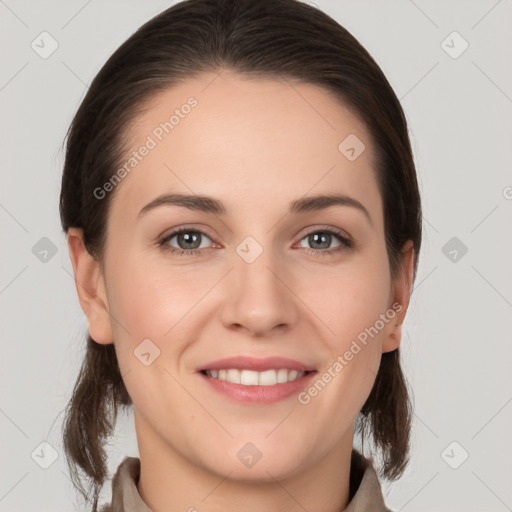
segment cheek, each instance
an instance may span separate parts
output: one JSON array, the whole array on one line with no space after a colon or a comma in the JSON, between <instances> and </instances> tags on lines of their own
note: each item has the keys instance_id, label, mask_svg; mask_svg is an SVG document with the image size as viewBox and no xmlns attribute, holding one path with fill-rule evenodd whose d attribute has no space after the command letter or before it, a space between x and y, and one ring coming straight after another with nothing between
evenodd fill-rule
<instances>
[{"instance_id":1,"label":"cheek","mask_svg":"<svg viewBox=\"0 0 512 512\"><path fill-rule=\"evenodd\" d=\"M323 338L328 341L334 351L341 351L362 332L371 327L387 309L391 282L385 253L379 251L369 257L354 259L353 263L327 273L317 273L314 280L309 279L302 284L303 288L302 295L315 314L322 320L325 326Z\"/></svg>"},{"instance_id":2,"label":"cheek","mask_svg":"<svg viewBox=\"0 0 512 512\"><path fill-rule=\"evenodd\" d=\"M136 257L120 259L118 264L112 266L109 283L112 293L109 297L110 310L113 316L125 329L116 328L120 336L126 336L127 330L133 340L148 338L161 339L200 299L204 294L206 285L199 280L191 273L184 274L179 268L170 268L150 259L145 259L141 255Z\"/></svg>"},{"instance_id":3,"label":"cheek","mask_svg":"<svg viewBox=\"0 0 512 512\"><path fill-rule=\"evenodd\" d=\"M327 390L318 406L336 412L341 422L344 417L350 417L360 409L370 392L378 370L382 351L382 340L387 325L393 321L386 317L387 323L381 320L381 315L386 314L391 284L388 264L385 249L376 249L366 257L358 259L357 263L331 273L315 281L319 286L310 288L310 292L307 302L315 305L314 312L329 329L324 329L321 338L330 356L318 377L324 381ZM319 389L324 389L321 383L315 386Z\"/></svg>"}]
</instances>

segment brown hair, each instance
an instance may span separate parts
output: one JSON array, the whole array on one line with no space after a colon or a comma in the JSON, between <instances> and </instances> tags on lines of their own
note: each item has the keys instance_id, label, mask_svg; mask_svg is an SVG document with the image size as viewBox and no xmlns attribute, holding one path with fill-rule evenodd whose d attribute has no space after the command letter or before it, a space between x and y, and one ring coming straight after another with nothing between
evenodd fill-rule
<instances>
[{"instance_id":1,"label":"brown hair","mask_svg":"<svg viewBox=\"0 0 512 512\"><path fill-rule=\"evenodd\" d=\"M85 245L90 254L101 261L104 247L108 209L114 192L101 200L95 199L94 190L102 185L114 174L126 148L127 129L153 94L207 71L233 70L241 74L276 79L290 79L320 86L357 114L369 132L375 146L375 170L383 203L386 242L391 275L395 277L400 267L402 246L411 238L415 249L414 272L415 279L421 240L421 206L416 174L406 121L401 105L380 68L369 54L351 34L325 13L297 0L187 0L174 5L146 23L115 51L95 77L68 130L60 202L61 223L65 232L71 227L82 227ZM66 411L63 435L65 451L73 482L87 500L93 494L93 510L97 509L98 497L107 475L105 444L113 433L119 407L132 404L121 377L113 344L100 346L88 335L86 355ZM383 354L374 386L358 417L357 426L364 439L370 434L382 457L382 476L394 480L402 474L408 461L412 409L397 350ZM83 487L78 474L78 467L90 483L89 494Z\"/></svg>"}]
</instances>

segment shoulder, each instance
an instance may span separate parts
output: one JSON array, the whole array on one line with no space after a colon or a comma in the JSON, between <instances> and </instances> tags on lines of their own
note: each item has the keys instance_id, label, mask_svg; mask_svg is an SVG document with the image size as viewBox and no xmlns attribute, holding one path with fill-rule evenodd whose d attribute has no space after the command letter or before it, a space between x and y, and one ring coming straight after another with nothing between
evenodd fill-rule
<instances>
[{"instance_id":1,"label":"shoulder","mask_svg":"<svg viewBox=\"0 0 512 512\"><path fill-rule=\"evenodd\" d=\"M138 494L136 490L136 486L140 473L140 459L136 457L125 457L122 462L118 465L117 469L112 479L112 499L111 503L106 503L97 509L97 512L116 512L120 510L124 510L125 505L134 505L133 501ZM129 504L126 500L130 500Z\"/></svg>"},{"instance_id":2,"label":"shoulder","mask_svg":"<svg viewBox=\"0 0 512 512\"><path fill-rule=\"evenodd\" d=\"M348 505L344 512L392 512L385 504L380 483L372 462L354 449L352 452L350 475L350 500Z\"/></svg>"}]
</instances>

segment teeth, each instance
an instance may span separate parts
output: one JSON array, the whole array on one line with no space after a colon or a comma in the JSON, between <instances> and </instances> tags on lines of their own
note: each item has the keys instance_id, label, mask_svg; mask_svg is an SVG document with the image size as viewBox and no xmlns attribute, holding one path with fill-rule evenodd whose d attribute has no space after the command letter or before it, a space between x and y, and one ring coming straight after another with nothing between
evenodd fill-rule
<instances>
[{"instance_id":1,"label":"teeth","mask_svg":"<svg viewBox=\"0 0 512 512\"><path fill-rule=\"evenodd\" d=\"M226 380L229 382L241 384L241 377L240 372L235 369L228 369L226 375Z\"/></svg>"},{"instance_id":2,"label":"teeth","mask_svg":"<svg viewBox=\"0 0 512 512\"><path fill-rule=\"evenodd\" d=\"M220 370L206 370L205 372L209 377L227 381L232 383L253 386L271 386L279 383L283 383L297 380L303 377L306 372L294 370L280 369L277 370L273 369L259 372L248 370L226 369Z\"/></svg>"},{"instance_id":3,"label":"teeth","mask_svg":"<svg viewBox=\"0 0 512 512\"><path fill-rule=\"evenodd\" d=\"M263 372L257 373L259 372L254 372L256 375L256 380L258 384L264 386L268 386L275 385L277 382L277 373L276 371L271 369Z\"/></svg>"},{"instance_id":4,"label":"teeth","mask_svg":"<svg viewBox=\"0 0 512 512\"><path fill-rule=\"evenodd\" d=\"M233 374L237 374L238 378L238 382L234 381L229 381L232 382L239 383L245 385L259 385L259 376L258 372L254 371L244 370L240 371L235 369L233 370L229 370L229 372L233 372Z\"/></svg>"},{"instance_id":5,"label":"teeth","mask_svg":"<svg viewBox=\"0 0 512 512\"><path fill-rule=\"evenodd\" d=\"M288 370L284 369L280 369L277 373L277 382L279 383L283 383L288 381Z\"/></svg>"}]
</instances>

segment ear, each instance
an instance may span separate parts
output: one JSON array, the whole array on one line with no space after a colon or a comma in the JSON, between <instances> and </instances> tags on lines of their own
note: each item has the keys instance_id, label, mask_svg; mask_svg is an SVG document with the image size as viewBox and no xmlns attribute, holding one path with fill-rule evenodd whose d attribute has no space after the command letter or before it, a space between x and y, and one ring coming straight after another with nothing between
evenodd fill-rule
<instances>
[{"instance_id":1,"label":"ear","mask_svg":"<svg viewBox=\"0 0 512 512\"><path fill-rule=\"evenodd\" d=\"M382 347L382 352L389 352L397 349L400 345L402 334L402 326L409 304L411 289L413 281L414 265L414 248L412 240L408 240L403 246L401 253L401 261L399 271L392 284L389 307L397 312L395 317L391 319L385 332Z\"/></svg>"},{"instance_id":2,"label":"ear","mask_svg":"<svg viewBox=\"0 0 512 512\"><path fill-rule=\"evenodd\" d=\"M81 228L71 227L67 232L67 242L74 273L75 284L82 309L87 317L89 328L89 334L93 340L100 344L108 344L113 343L113 338L103 273L99 262L88 253L83 241L83 232Z\"/></svg>"}]
</instances>

